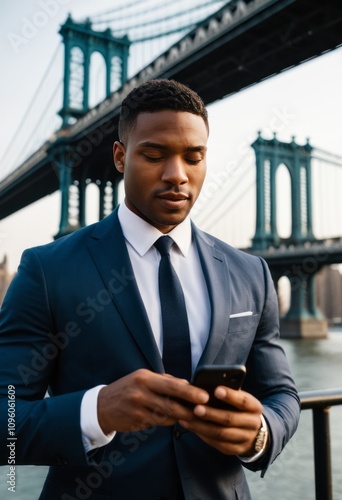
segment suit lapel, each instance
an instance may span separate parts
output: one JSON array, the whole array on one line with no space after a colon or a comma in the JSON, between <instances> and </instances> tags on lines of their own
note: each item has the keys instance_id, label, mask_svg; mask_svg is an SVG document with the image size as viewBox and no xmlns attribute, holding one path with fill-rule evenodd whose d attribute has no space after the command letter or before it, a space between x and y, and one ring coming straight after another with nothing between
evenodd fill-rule
<instances>
[{"instance_id":1,"label":"suit lapel","mask_svg":"<svg viewBox=\"0 0 342 500\"><path fill-rule=\"evenodd\" d=\"M199 361L199 365L208 364L212 365L227 335L231 305L231 295L229 283L229 272L228 265L225 254L216 249L212 240L204 233L200 231L193 225L193 232L208 289L211 307L211 323L209 335L207 343Z\"/></svg>"},{"instance_id":2,"label":"suit lapel","mask_svg":"<svg viewBox=\"0 0 342 500\"><path fill-rule=\"evenodd\" d=\"M115 305L131 334L135 339L138 345L154 371L163 373L164 369L160 355L136 282L116 210L112 214L95 226L95 230L92 234L88 247L97 268L107 289L109 292Z\"/></svg>"}]
</instances>

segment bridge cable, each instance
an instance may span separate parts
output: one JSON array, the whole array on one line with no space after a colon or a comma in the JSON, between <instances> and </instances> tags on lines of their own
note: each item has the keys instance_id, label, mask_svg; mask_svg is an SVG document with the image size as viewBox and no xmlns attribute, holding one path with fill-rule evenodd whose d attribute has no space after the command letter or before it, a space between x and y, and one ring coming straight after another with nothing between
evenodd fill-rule
<instances>
[{"instance_id":1,"label":"bridge cable","mask_svg":"<svg viewBox=\"0 0 342 500\"><path fill-rule=\"evenodd\" d=\"M232 209L236 208L238 203L245 199L248 194L255 185L255 177L244 189L239 195L238 199L231 200L230 205L224 205L219 212L211 212L210 215L215 217L214 219L210 218L209 219L201 218L197 219L195 215L195 223L204 230L210 229L212 232L217 225L217 224L225 221ZM232 218L232 223L225 227L228 232L228 239L232 244L236 245L241 246L241 241L236 241L234 238L236 237L236 218ZM241 230L239 233L241 239ZM245 237L244 235L243 239L244 241ZM245 215L246 211L243 212ZM232 241L233 238L234 244Z\"/></svg>"},{"instance_id":2,"label":"bridge cable","mask_svg":"<svg viewBox=\"0 0 342 500\"><path fill-rule=\"evenodd\" d=\"M245 189L241 192L239 198L232 201L231 201L230 205L226 206L224 205L218 215L215 213L216 217L213 222L211 222L210 226L212 226L224 215L226 215L236 206L237 202L240 202L246 194L250 191L253 186L255 186L255 179L253 179L251 183L246 186Z\"/></svg>"},{"instance_id":3,"label":"bridge cable","mask_svg":"<svg viewBox=\"0 0 342 500\"><path fill-rule=\"evenodd\" d=\"M185 26L181 28L176 28L167 32L163 32L157 33L153 35L149 35L141 38L134 39L132 43L139 43L160 38L169 36L173 34L180 33L187 30L191 30L192 28L196 27L196 23L194 21L193 23Z\"/></svg>"},{"instance_id":4,"label":"bridge cable","mask_svg":"<svg viewBox=\"0 0 342 500\"><path fill-rule=\"evenodd\" d=\"M54 99L63 82L63 76L58 82L53 93L50 98L47 102L37 122L40 123L41 119L46 113ZM30 143L32 138L37 131L35 127L33 127L31 135L29 136L24 145L21 149L17 156L17 161L23 153L28 144Z\"/></svg>"},{"instance_id":5,"label":"bridge cable","mask_svg":"<svg viewBox=\"0 0 342 500\"><path fill-rule=\"evenodd\" d=\"M92 24L98 25L99 24L104 24L112 22L116 22L124 20L127 20L127 14L128 16L127 12L126 14L119 17L117 15L113 20L103 19L95 22L93 17L91 18ZM153 7L140 11L135 11L134 14L136 18L139 14L141 15L145 15L151 12L155 13L156 9L156 8L155 4ZM169 1L165 3L162 5L163 9L164 9L170 5L174 5L178 0L169 0ZM124 29L126 28L121 28Z\"/></svg>"},{"instance_id":6,"label":"bridge cable","mask_svg":"<svg viewBox=\"0 0 342 500\"><path fill-rule=\"evenodd\" d=\"M218 210L222 209L227 203L231 201L232 198L228 195L227 197L227 191L229 191L233 195L235 190L231 187L228 188L230 189L226 189L227 186L222 186L222 191L218 193L220 195L212 198L212 202L211 205L215 205L210 208L210 203L209 201L209 206L207 206L207 210L209 208L210 212L209 216L209 220L212 221L215 216L217 220L217 216ZM235 199L240 199L240 195L235 194L234 202L235 204ZM226 210L225 207L224 210Z\"/></svg>"},{"instance_id":7,"label":"bridge cable","mask_svg":"<svg viewBox=\"0 0 342 500\"><path fill-rule=\"evenodd\" d=\"M342 166L342 156L338 155L322 149L314 147L313 150L314 153L310 155L312 157L310 158L318 159L318 160L338 166ZM316 156L316 151L317 153L318 156Z\"/></svg>"},{"instance_id":8,"label":"bridge cable","mask_svg":"<svg viewBox=\"0 0 342 500\"><path fill-rule=\"evenodd\" d=\"M241 183L242 179L245 179L246 169L251 166L248 160L248 156L250 153L249 149L240 159L235 168L235 169L241 166L246 168L240 169L240 174L235 180L233 185L229 186L229 190L232 192L235 192L235 187L244 185ZM211 197L208 203L212 206L211 213L213 217L216 210L221 203L223 197L227 203L226 193L223 187L227 184L229 177L228 177L221 186L222 190L218 192L219 196ZM208 204L205 209L208 210ZM209 215L206 212L205 216ZM220 172L216 172L217 175ZM239 199L240 195L237 196ZM205 185L204 188L205 191Z\"/></svg>"},{"instance_id":9,"label":"bridge cable","mask_svg":"<svg viewBox=\"0 0 342 500\"><path fill-rule=\"evenodd\" d=\"M209 217L209 221L215 216L214 224L220 216L221 218L222 210L226 214L235 206L238 201L240 201L253 184L255 184L255 178L252 182L247 189L242 190L237 193L235 191L236 186L244 186L241 182L242 178L246 179L245 178L246 172L245 174L246 167L241 172L241 173L236 179L234 185L230 186L229 189L232 193L236 193L233 201L227 197L225 186L227 184L228 178L226 180L222 185L220 191L218 188L218 196L212 196L208 203L205 206L205 212L201 212L198 214L199 220L203 219L204 217L207 219L206 222L208 222L208 210L210 212ZM246 153L240 160L237 166L250 167L251 165L249 161L243 162L248 153ZM220 208L219 216L217 214L217 209ZM227 209L227 203L231 203L230 204ZM223 205L222 204L222 199L224 200Z\"/></svg>"},{"instance_id":10,"label":"bridge cable","mask_svg":"<svg viewBox=\"0 0 342 500\"><path fill-rule=\"evenodd\" d=\"M147 2L142 2L139 0L137 0L130 3L123 4L113 9L108 10L98 14L91 16L91 21L95 24L105 23L109 21L107 19L96 21L97 18L110 14L116 14L122 11L128 10L132 7L139 5L143 6L141 5ZM184 4L184 0L172 0L159 6L163 9L169 5L173 4L178 3ZM135 12L135 15L141 14L145 14L151 12L155 12L156 7L155 5L147 9L141 11ZM224 0L211 0L210 4L214 4L220 2L224 2ZM120 17L117 17L113 20L120 20L125 19L125 15ZM203 5L201 4L197 4L197 9ZM149 3L149 0L146 1Z\"/></svg>"},{"instance_id":11,"label":"bridge cable","mask_svg":"<svg viewBox=\"0 0 342 500\"><path fill-rule=\"evenodd\" d=\"M124 3L114 8L102 12L97 14L95 14L90 18L93 20L99 17L105 16L109 14L121 12L121 11L126 10L137 5L142 5L140 4L146 3L146 1L141 2L141 0L135 0L129 3ZM148 4L149 0L147 0Z\"/></svg>"},{"instance_id":12,"label":"bridge cable","mask_svg":"<svg viewBox=\"0 0 342 500\"><path fill-rule=\"evenodd\" d=\"M55 61L57 54L60 49L62 41L60 42L56 48L56 49L45 72L44 73L39 85L28 107L25 112L24 117L19 126L16 130L10 142L1 158L0 163L1 164L5 158L5 157L12 146L14 142L17 138L25 122L25 121L33 107L35 103L35 101L39 94L52 67Z\"/></svg>"},{"instance_id":13,"label":"bridge cable","mask_svg":"<svg viewBox=\"0 0 342 500\"><path fill-rule=\"evenodd\" d=\"M188 14L194 11L197 11L199 7L206 7L212 4L211 0L206 2L206 3L199 6L195 6L182 11L181 12L173 13L165 17L165 15L156 19L151 20L142 22L137 24L128 25L122 28L118 28L117 30L113 30L114 32L140 28L149 27L155 24L159 24L162 22L170 21L172 19L179 18L180 16ZM112 22L110 20L107 22ZM115 21L115 19L111 20Z\"/></svg>"},{"instance_id":14,"label":"bridge cable","mask_svg":"<svg viewBox=\"0 0 342 500\"><path fill-rule=\"evenodd\" d=\"M335 157L337 159L342 160L342 156L336 154L320 148L314 147L313 150L325 154L330 157Z\"/></svg>"},{"instance_id":15,"label":"bridge cable","mask_svg":"<svg viewBox=\"0 0 342 500\"><path fill-rule=\"evenodd\" d=\"M311 159L315 159L323 162L326 163L337 166L342 167L342 157L340 162L321 157L319 156L311 155Z\"/></svg>"}]
</instances>

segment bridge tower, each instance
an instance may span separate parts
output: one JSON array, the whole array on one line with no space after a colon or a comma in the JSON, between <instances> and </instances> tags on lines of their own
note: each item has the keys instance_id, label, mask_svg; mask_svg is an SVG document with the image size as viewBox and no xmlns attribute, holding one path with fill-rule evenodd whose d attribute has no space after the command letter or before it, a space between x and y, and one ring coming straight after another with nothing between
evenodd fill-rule
<instances>
[{"instance_id":1,"label":"bridge tower","mask_svg":"<svg viewBox=\"0 0 342 500\"><path fill-rule=\"evenodd\" d=\"M260 131L258 137L252 145L256 156L257 180L257 197L256 232L253 239L252 248L256 250L262 250L272 247L278 247L282 244L293 245L298 245L315 240L312 230L312 206L311 183L311 155L312 147L308 142L304 145L298 145L294 139L289 143L279 141L274 133L274 139L268 140L262 138ZM281 164L285 165L289 171L291 182L291 196L292 228L290 237L282 240L279 236L276 221L276 171Z\"/></svg>"},{"instance_id":2,"label":"bridge tower","mask_svg":"<svg viewBox=\"0 0 342 500\"><path fill-rule=\"evenodd\" d=\"M252 245L253 250L262 253L273 248L284 248L284 253L289 252L296 247L303 249L316 241L313 233L312 220L311 154L313 149L308 140L305 145L298 145L294 139L289 143L279 141L276 136L269 140L262 138L260 131L257 138L252 145L256 156L256 198L257 202L256 213L256 230ZM314 281L316 272L320 270L321 265L312 266L310 261L306 262L304 257L293 264L286 264L286 256L281 264L276 265L268 262L277 289L279 279L283 276L288 277L290 284L290 308L286 314L281 320L281 333L283 337L293 338L310 337L325 337L327 333L327 323L318 309L316 305ZM279 165L285 165L290 175L291 195L291 212L292 218L291 233L288 238L281 238L278 232L276 206L277 197L276 180L276 173Z\"/></svg>"},{"instance_id":3,"label":"bridge tower","mask_svg":"<svg viewBox=\"0 0 342 500\"><path fill-rule=\"evenodd\" d=\"M93 53L98 52L103 56L106 68L106 97L123 85L127 79L128 58L130 42L127 36L120 38L114 37L109 28L104 31L96 31L92 29L91 21L87 20L83 23L75 23L69 15L59 32L62 36L64 45L64 79L63 106L59 113L63 121L63 126L68 126L89 111L90 61Z\"/></svg>"},{"instance_id":4,"label":"bridge tower","mask_svg":"<svg viewBox=\"0 0 342 500\"><path fill-rule=\"evenodd\" d=\"M99 129L92 129L91 124L82 135L72 141L68 139L68 133L61 133L51 152L54 167L59 180L59 187L61 194L61 210L59 230L55 238L58 238L86 225L86 197L87 187L90 183L97 184L99 191L99 219L105 217L117 204L119 182L122 176L115 169L112 158L112 145L117 134L117 128L111 120L104 120ZM94 31L89 19L82 23L75 23L70 15L60 30L64 44L64 81L63 104L59 114L63 119L62 129L72 125L90 110L89 101L90 88L93 83L90 77L91 55L97 52L104 58L106 72L105 82L107 98L127 81L127 71L130 42L127 36L115 38L109 28L104 31Z\"/></svg>"}]
</instances>

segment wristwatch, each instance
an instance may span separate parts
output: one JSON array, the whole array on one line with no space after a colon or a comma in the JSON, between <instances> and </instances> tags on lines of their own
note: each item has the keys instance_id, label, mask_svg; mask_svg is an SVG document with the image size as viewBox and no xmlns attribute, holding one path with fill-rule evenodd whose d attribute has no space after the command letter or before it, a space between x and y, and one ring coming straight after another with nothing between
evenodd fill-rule
<instances>
[{"instance_id":1,"label":"wristwatch","mask_svg":"<svg viewBox=\"0 0 342 500\"><path fill-rule=\"evenodd\" d=\"M257 453L261 452L265 450L268 438L268 430L266 422L262 414L261 417L261 426L258 432L255 442L255 452Z\"/></svg>"},{"instance_id":2,"label":"wristwatch","mask_svg":"<svg viewBox=\"0 0 342 500\"><path fill-rule=\"evenodd\" d=\"M266 421L262 414L260 415L261 421L261 425L257 434L254 445L255 449L255 454L249 457L245 456L239 456L239 458L242 462L247 463L253 462L257 460L262 456L266 449L268 441L268 429Z\"/></svg>"}]
</instances>

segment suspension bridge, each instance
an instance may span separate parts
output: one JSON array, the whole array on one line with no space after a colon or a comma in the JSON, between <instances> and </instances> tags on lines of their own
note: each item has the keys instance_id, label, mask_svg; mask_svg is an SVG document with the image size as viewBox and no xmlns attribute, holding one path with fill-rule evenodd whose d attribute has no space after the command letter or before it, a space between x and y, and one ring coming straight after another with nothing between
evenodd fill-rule
<instances>
[{"instance_id":1,"label":"suspension bridge","mask_svg":"<svg viewBox=\"0 0 342 500\"><path fill-rule=\"evenodd\" d=\"M57 238L86 224L87 187L94 182L99 188L99 218L106 216L118 202L118 189L121 179L112 166L112 144L116 137L120 104L125 95L136 85L152 78L174 78L192 87L209 104L337 47L342 43L342 12L338 0L312 3L308 0L245 0L215 1L195 0L154 2L133 0L88 19L76 20L69 17L60 29L61 43L53 55L43 79L19 129L0 163L0 220L57 190L61 192L60 226ZM291 285L291 305L288 314L288 334L298 336L324 336L325 323L316 308L313 288L314 276L322 266L342 262L341 198L338 187L342 185L342 158L308 143L282 142L276 137L267 140L259 134L252 146L255 154L241 158L241 164L234 174L227 170L217 172L198 202L194 216L202 228L225 232L221 225L236 225L244 230L245 240L236 244L247 251L261 255L267 260L276 284L282 276L287 276ZM279 234L280 216L284 209L283 204L287 206L288 230L286 235ZM36 109L43 110L38 120ZM61 70L64 52L64 75ZM227 198L227 192L236 194Z\"/></svg>"}]
</instances>

